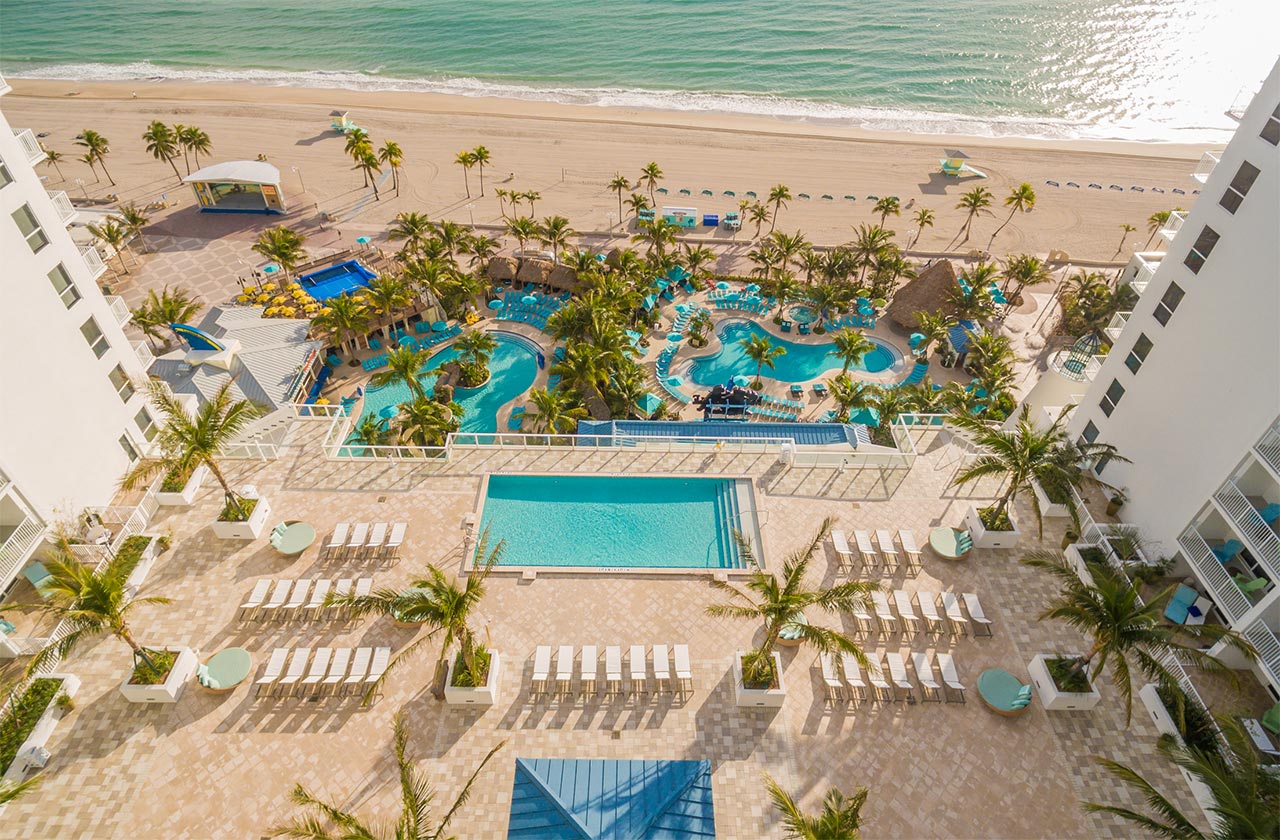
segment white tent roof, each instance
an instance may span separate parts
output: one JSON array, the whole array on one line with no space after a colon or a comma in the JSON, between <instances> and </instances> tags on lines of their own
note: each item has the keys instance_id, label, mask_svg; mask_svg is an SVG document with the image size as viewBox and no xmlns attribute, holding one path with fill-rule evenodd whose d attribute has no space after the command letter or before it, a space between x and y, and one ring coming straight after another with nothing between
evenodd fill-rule
<instances>
[{"instance_id":1,"label":"white tent roof","mask_svg":"<svg viewBox=\"0 0 1280 840\"><path fill-rule=\"evenodd\" d=\"M266 162L242 160L218 163L203 168L184 178L184 183L203 182L261 184L279 185L281 176L277 167Z\"/></svg>"}]
</instances>

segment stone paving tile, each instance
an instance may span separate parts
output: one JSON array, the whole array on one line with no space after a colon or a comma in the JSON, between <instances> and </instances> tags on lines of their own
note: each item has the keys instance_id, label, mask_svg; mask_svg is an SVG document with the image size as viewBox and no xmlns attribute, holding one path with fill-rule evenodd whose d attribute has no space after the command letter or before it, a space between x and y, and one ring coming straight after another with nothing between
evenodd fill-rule
<instances>
[{"instance_id":1,"label":"stone paving tile","mask_svg":"<svg viewBox=\"0 0 1280 840\"><path fill-rule=\"evenodd\" d=\"M783 651L789 698L779 712L739 711L733 704L730 667L734 651L751 645L758 626L706 616L704 607L720 597L693 576L627 577L569 573L524 581L510 573L492 576L478 621L504 658L500 703L489 711L454 710L436 702L427 690L437 645L429 643L388 680L386 694L370 708L336 702L253 702L248 684L218 696L193 685L173 707L126 704L116 689L129 660L121 643L105 638L81 648L66 665L85 680L77 708L53 736L45 785L4 814L14 836L98 838L257 838L293 812L286 796L295 782L368 815L396 807L397 787L389 750L391 717L402 708L410 721L413 748L446 802L489 748L506 741L454 826L460 838L500 838L505 832L515 757L707 758L712 763L718 837L779 838L781 829L762 792L761 773L769 772L812 808L829 786L870 788L866 837L1125 837L1133 833L1113 820L1083 814L1080 798L1135 803L1087 760L1096 753L1133 763L1191 809L1185 788L1155 754L1153 728L1139 715L1127 729L1113 689L1103 685L1104 703L1092 713L1049 715L1036 704L1015 720L985 711L971 688L984 667L1004 667L1024 677L1026 663L1037 651L1078 649L1072 630L1035 619L1054 586L1047 577L1019 566L1013 552L979 551L959 564L927 556L919 576L897 575L891 583L908 591L977 591L995 625L994 639L869 637L865 644L875 650L951 650L971 691L968 704L829 706L823 702L812 651ZM271 499L275 519L308 519L324 533L337 521L402 519L410 523L404 559L373 574L376 585L403 586L430 562L455 573L461 567L464 516L475 508L482 477L488 471L692 472L751 476L760 494L766 561L773 564L803 544L824 517L835 516L841 528L910 527L921 541L937 522L957 522L971 494L945 489L954 469L947 445L922 438L923 455L911 473L888 477L781 470L771 458L727 453L693 458L648 453L500 451L459 453L448 465L332 464L317 451L325 422L298 424L282 457L272 462L228 462L234 484L252 483ZM192 509L162 509L152 528L174 533L174 548L155 565L144 590L172 598L171 605L140 607L133 626L144 643L189 643L206 656L223 647L243 644L254 656L256 676L274 646L390 645L399 650L425 632L375 618L349 625L239 626L235 608L260 578L355 576L361 569L320 559L314 546L295 559L280 557L261 540L242 545L214 540L207 526L218 506L218 494L207 486ZM695 687L687 701L531 703L527 691L536 644L651 644L689 643ZM825 547L811 574L831 579L835 557ZM1049 522L1044 544L1056 546L1062 526Z\"/></svg>"}]
</instances>

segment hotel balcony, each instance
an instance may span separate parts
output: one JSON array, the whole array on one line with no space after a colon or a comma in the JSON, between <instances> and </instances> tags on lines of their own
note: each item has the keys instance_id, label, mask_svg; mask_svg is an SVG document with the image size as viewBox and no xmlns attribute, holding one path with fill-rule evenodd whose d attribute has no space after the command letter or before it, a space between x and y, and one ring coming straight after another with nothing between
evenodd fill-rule
<instances>
[{"instance_id":1,"label":"hotel balcony","mask_svg":"<svg viewBox=\"0 0 1280 840\"><path fill-rule=\"evenodd\" d=\"M122 327L131 320L132 314L124 300L118 296L106 296L106 300L117 323Z\"/></svg>"},{"instance_id":2,"label":"hotel balcony","mask_svg":"<svg viewBox=\"0 0 1280 840\"><path fill-rule=\"evenodd\" d=\"M150 347L146 341L135 341L131 343L139 364L143 372L146 372L154 361L155 357Z\"/></svg>"},{"instance_id":3,"label":"hotel balcony","mask_svg":"<svg viewBox=\"0 0 1280 840\"><path fill-rule=\"evenodd\" d=\"M0 591L6 589L23 567L46 533L46 525L36 516L11 492L0 497Z\"/></svg>"},{"instance_id":4,"label":"hotel balcony","mask_svg":"<svg viewBox=\"0 0 1280 840\"><path fill-rule=\"evenodd\" d=\"M1253 447L1255 453L1259 460L1269 468L1275 480L1280 481L1280 426L1270 428Z\"/></svg>"},{"instance_id":5,"label":"hotel balcony","mask_svg":"<svg viewBox=\"0 0 1280 840\"><path fill-rule=\"evenodd\" d=\"M1250 461L1248 466L1235 476L1226 480L1213 495L1213 501L1235 530L1243 539L1243 545L1273 580L1280 580L1280 509L1280 486L1263 466Z\"/></svg>"},{"instance_id":6,"label":"hotel balcony","mask_svg":"<svg viewBox=\"0 0 1280 840\"><path fill-rule=\"evenodd\" d=\"M1225 112L1226 115L1234 120L1238 121L1242 120L1253 99L1258 91L1250 88L1242 88L1237 94L1232 103Z\"/></svg>"},{"instance_id":7,"label":"hotel balcony","mask_svg":"<svg viewBox=\"0 0 1280 840\"><path fill-rule=\"evenodd\" d=\"M1114 314L1108 326L1103 331L1113 344L1118 341L1124 329L1132 315L1132 312L1122 312Z\"/></svg>"},{"instance_id":8,"label":"hotel balcony","mask_svg":"<svg viewBox=\"0 0 1280 840\"><path fill-rule=\"evenodd\" d=\"M1159 267L1164 256L1163 252L1141 252L1135 254L1130 264L1134 271L1133 276L1127 281L1140 296L1144 292Z\"/></svg>"},{"instance_id":9,"label":"hotel balcony","mask_svg":"<svg viewBox=\"0 0 1280 840\"><path fill-rule=\"evenodd\" d=\"M1159 236L1167 242L1171 244L1179 231L1185 222L1187 217L1187 213L1182 211L1173 211L1169 219L1159 231Z\"/></svg>"},{"instance_id":10,"label":"hotel balcony","mask_svg":"<svg viewBox=\"0 0 1280 840\"><path fill-rule=\"evenodd\" d=\"M68 225L77 217L77 211L71 202L66 192L61 191L51 191L48 193L51 200L60 219L64 225Z\"/></svg>"},{"instance_id":11,"label":"hotel balcony","mask_svg":"<svg viewBox=\"0 0 1280 840\"><path fill-rule=\"evenodd\" d=\"M1205 588L1218 611L1230 625L1238 621L1252 608L1253 603L1234 580L1227 566L1215 555L1210 543L1220 546L1226 543L1226 539L1202 535L1200 528L1205 526L1194 526L1186 529L1177 539L1185 559L1195 569L1196 576Z\"/></svg>"},{"instance_id":12,"label":"hotel balcony","mask_svg":"<svg viewBox=\"0 0 1280 840\"><path fill-rule=\"evenodd\" d=\"M1096 377L1106 356L1092 356L1083 360L1077 356L1073 357L1072 349L1068 348L1058 351L1050 360L1049 365L1050 369L1067 379L1078 382L1092 382Z\"/></svg>"},{"instance_id":13,"label":"hotel balcony","mask_svg":"<svg viewBox=\"0 0 1280 840\"><path fill-rule=\"evenodd\" d=\"M1275 631L1260 618L1244 629L1242 633L1253 645L1258 652L1258 663L1263 671L1276 686L1280 686L1280 642L1277 638Z\"/></svg>"},{"instance_id":14,"label":"hotel balcony","mask_svg":"<svg viewBox=\"0 0 1280 840\"><path fill-rule=\"evenodd\" d=\"M82 245L80 248L81 255L89 271L91 279L96 279L106 272L106 266L96 248L92 245Z\"/></svg>"},{"instance_id":15,"label":"hotel balcony","mask_svg":"<svg viewBox=\"0 0 1280 840\"><path fill-rule=\"evenodd\" d=\"M1 96L11 91L11 87L6 81L2 75L0 75L0 96Z\"/></svg>"},{"instance_id":16,"label":"hotel balcony","mask_svg":"<svg viewBox=\"0 0 1280 840\"><path fill-rule=\"evenodd\" d=\"M1217 152L1207 151L1202 156L1201 160L1192 174L1193 179L1202 184L1206 183L1212 172L1220 160L1221 155Z\"/></svg>"},{"instance_id":17,"label":"hotel balcony","mask_svg":"<svg viewBox=\"0 0 1280 840\"><path fill-rule=\"evenodd\" d=\"M30 129L15 129L14 133L27 157L27 162L34 165L45 159L46 155L44 150L38 140Z\"/></svg>"}]
</instances>

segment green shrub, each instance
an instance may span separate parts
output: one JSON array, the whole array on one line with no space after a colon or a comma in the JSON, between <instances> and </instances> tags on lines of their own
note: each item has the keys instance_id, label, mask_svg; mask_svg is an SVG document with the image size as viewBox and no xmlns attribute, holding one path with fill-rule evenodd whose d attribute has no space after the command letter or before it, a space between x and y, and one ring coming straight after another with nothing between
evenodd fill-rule
<instances>
[{"instance_id":1,"label":"green shrub","mask_svg":"<svg viewBox=\"0 0 1280 840\"><path fill-rule=\"evenodd\" d=\"M168 493L179 493L183 490L197 467L193 466L187 469L171 471L166 474L160 486L160 491Z\"/></svg>"},{"instance_id":2,"label":"green shrub","mask_svg":"<svg viewBox=\"0 0 1280 840\"><path fill-rule=\"evenodd\" d=\"M258 500L241 498L239 501L239 509L233 507L230 502L224 503L224 506L219 516L219 521L228 522L241 522L246 521L250 518Z\"/></svg>"},{"instance_id":3,"label":"green shrub","mask_svg":"<svg viewBox=\"0 0 1280 840\"><path fill-rule=\"evenodd\" d=\"M152 536L136 535L128 538L123 542L117 554L122 563L126 563L130 573L140 560L142 555L153 540Z\"/></svg>"},{"instance_id":4,"label":"green shrub","mask_svg":"<svg viewBox=\"0 0 1280 840\"><path fill-rule=\"evenodd\" d=\"M1074 670L1075 658L1057 658L1045 660L1047 670L1059 691L1075 693L1087 693L1092 689L1086 672Z\"/></svg>"},{"instance_id":5,"label":"green shrub","mask_svg":"<svg viewBox=\"0 0 1280 840\"><path fill-rule=\"evenodd\" d=\"M986 529L996 531L1010 531L1014 530L1013 525L1009 516L1007 509L997 512L996 507L983 507L978 510L980 520Z\"/></svg>"},{"instance_id":6,"label":"green shrub","mask_svg":"<svg viewBox=\"0 0 1280 840\"><path fill-rule=\"evenodd\" d=\"M1219 754L1220 747L1211 716L1202 706L1178 687L1167 685L1159 685L1157 689L1158 696L1168 711L1185 742L1190 746L1215 755Z\"/></svg>"},{"instance_id":7,"label":"green shrub","mask_svg":"<svg viewBox=\"0 0 1280 840\"><path fill-rule=\"evenodd\" d=\"M0 775L7 771L21 746L29 736L39 719L61 688L62 680L41 678L33 680L18 697L6 705L0 715Z\"/></svg>"},{"instance_id":8,"label":"green shrub","mask_svg":"<svg viewBox=\"0 0 1280 840\"><path fill-rule=\"evenodd\" d=\"M473 657L475 666L473 671L466 667L466 662L463 652L459 651L455 658L452 682L452 687L478 688L485 685L491 660L491 652L480 646L476 646L473 651Z\"/></svg>"},{"instance_id":9,"label":"green shrub","mask_svg":"<svg viewBox=\"0 0 1280 840\"><path fill-rule=\"evenodd\" d=\"M143 660L139 658L136 662L130 680L130 685L157 685L163 683L173 667L177 657L177 652L147 649L146 653L151 660L154 669Z\"/></svg>"}]
</instances>

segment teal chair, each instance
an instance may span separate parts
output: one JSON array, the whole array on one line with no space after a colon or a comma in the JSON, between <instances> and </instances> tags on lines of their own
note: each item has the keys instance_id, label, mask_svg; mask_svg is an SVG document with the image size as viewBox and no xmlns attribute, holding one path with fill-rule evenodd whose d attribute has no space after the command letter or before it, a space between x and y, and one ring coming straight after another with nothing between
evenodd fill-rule
<instances>
[{"instance_id":1,"label":"teal chair","mask_svg":"<svg viewBox=\"0 0 1280 840\"><path fill-rule=\"evenodd\" d=\"M1010 673L1001 669L989 669L981 673L977 681L977 690L981 699L990 710L1002 716L1013 717L1021 715L1032 699L1032 686L1024 684Z\"/></svg>"}]
</instances>

